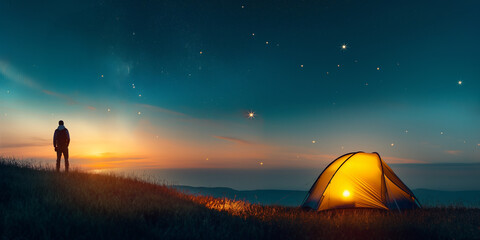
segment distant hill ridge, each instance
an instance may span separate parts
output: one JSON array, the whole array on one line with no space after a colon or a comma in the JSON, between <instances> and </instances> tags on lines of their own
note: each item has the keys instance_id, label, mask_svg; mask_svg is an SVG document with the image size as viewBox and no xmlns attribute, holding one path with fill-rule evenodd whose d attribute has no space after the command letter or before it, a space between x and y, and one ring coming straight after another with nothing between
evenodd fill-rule
<instances>
[{"instance_id":1,"label":"distant hill ridge","mask_svg":"<svg viewBox=\"0 0 480 240\"><path fill-rule=\"evenodd\" d=\"M226 187L196 187L180 185L175 185L174 188L188 194L210 196L219 198L224 197L229 199L244 200L254 204L269 205L292 206L292 207L299 206L305 198L307 191L287 190L271 190L267 189L263 190L237 190ZM415 189L413 192L419 200L422 205L431 207L436 206L460 206L480 208L480 191L445 191L426 189Z\"/></svg>"}]
</instances>

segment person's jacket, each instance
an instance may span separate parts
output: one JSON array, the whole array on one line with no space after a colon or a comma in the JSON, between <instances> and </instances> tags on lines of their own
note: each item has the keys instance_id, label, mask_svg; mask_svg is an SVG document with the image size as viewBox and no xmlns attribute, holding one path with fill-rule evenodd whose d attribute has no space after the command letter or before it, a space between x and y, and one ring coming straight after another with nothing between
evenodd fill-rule
<instances>
[{"instance_id":1,"label":"person's jacket","mask_svg":"<svg viewBox=\"0 0 480 240\"><path fill-rule=\"evenodd\" d=\"M55 130L53 139L53 143L54 147L68 147L70 142L70 138L68 130L63 125L59 125L59 127Z\"/></svg>"}]
</instances>

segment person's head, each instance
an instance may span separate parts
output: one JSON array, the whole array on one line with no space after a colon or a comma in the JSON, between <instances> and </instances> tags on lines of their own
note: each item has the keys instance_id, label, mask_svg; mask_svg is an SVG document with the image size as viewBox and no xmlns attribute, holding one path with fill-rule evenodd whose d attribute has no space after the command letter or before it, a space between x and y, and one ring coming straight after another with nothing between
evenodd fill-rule
<instances>
[{"instance_id":1,"label":"person's head","mask_svg":"<svg viewBox=\"0 0 480 240\"><path fill-rule=\"evenodd\" d=\"M59 123L59 125L64 125L64 124L63 120L60 120Z\"/></svg>"}]
</instances>

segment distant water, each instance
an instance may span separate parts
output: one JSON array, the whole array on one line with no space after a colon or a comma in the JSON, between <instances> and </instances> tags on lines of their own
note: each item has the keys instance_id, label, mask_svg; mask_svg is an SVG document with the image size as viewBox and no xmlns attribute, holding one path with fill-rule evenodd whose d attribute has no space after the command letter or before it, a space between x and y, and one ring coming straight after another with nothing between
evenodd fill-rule
<instances>
[{"instance_id":1,"label":"distant water","mask_svg":"<svg viewBox=\"0 0 480 240\"><path fill-rule=\"evenodd\" d=\"M323 169L263 169L259 170L245 169L149 169L147 170L129 170L115 171L119 173L139 177L150 182L169 185L191 194L198 194L246 200L252 203L271 205L296 206L300 205L309 189ZM394 170L397 174L413 191L423 206L457 206L480 207L480 189L478 185L480 181L478 165L465 166L470 169L466 170L462 166L428 165L393 165Z\"/></svg>"},{"instance_id":2,"label":"distant water","mask_svg":"<svg viewBox=\"0 0 480 240\"><path fill-rule=\"evenodd\" d=\"M276 205L296 207L300 206L305 198L308 191L275 190L263 190L239 191L228 188L209 188L201 187L179 186L173 186L177 189L187 194L202 195L248 201L251 203L265 205ZM424 189L415 189L413 192L423 207L441 207L445 206L458 207L469 207L480 208L480 191L440 191Z\"/></svg>"},{"instance_id":3,"label":"distant water","mask_svg":"<svg viewBox=\"0 0 480 240\"><path fill-rule=\"evenodd\" d=\"M131 175L136 176L152 182L164 183L168 185L184 185L196 187L226 187L241 190L274 189L291 190L308 190L317 178L320 170L310 169L264 169L260 170L244 169L151 169L145 170L130 170L116 171Z\"/></svg>"},{"instance_id":4,"label":"distant water","mask_svg":"<svg viewBox=\"0 0 480 240\"><path fill-rule=\"evenodd\" d=\"M165 183L171 185L184 185L198 187L226 187L238 190L277 189L286 190L297 190L304 191L309 190L312 185L324 169L300 169L296 168L294 169L159 169L137 170L128 170L116 171L128 174L132 174L150 181ZM480 164L406 164L396 165L392 164L391 167L407 186L411 189L431 189L449 191L459 191L480 190Z\"/></svg>"}]
</instances>

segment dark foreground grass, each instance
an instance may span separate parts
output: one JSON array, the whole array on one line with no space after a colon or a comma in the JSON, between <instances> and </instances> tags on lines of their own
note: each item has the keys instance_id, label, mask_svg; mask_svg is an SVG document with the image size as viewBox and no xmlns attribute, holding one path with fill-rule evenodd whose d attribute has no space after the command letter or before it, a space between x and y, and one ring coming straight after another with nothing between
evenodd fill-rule
<instances>
[{"instance_id":1,"label":"dark foreground grass","mask_svg":"<svg viewBox=\"0 0 480 240\"><path fill-rule=\"evenodd\" d=\"M374 210L351 210L319 212L305 212L297 208L257 206L240 201L186 195L164 186L155 185L135 179L104 175L90 174L76 171L66 174L19 164L15 161L0 160L0 235L2 239L480 239L480 209L454 208L432 208L400 213Z\"/></svg>"}]
</instances>

